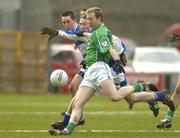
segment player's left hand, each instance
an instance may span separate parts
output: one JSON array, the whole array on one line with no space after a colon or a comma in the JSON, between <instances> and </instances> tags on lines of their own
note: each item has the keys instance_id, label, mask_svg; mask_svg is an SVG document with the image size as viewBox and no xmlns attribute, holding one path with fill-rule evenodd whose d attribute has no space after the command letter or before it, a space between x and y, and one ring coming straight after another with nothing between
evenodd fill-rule
<instances>
[{"instance_id":1,"label":"player's left hand","mask_svg":"<svg viewBox=\"0 0 180 138\"><path fill-rule=\"evenodd\" d=\"M58 35L58 31L50 28L48 27L42 27L41 30L41 34L44 35L49 35L48 41L52 39L53 38Z\"/></svg>"}]
</instances>

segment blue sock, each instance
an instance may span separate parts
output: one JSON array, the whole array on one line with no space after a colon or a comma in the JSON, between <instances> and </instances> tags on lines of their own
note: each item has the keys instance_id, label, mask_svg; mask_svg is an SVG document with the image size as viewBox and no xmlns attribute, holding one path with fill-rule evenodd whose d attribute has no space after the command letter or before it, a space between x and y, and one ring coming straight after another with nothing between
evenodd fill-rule
<instances>
[{"instance_id":1,"label":"blue sock","mask_svg":"<svg viewBox=\"0 0 180 138\"><path fill-rule=\"evenodd\" d=\"M69 121L71 115L66 112L64 115L64 117L63 121L64 125L68 125Z\"/></svg>"},{"instance_id":2,"label":"blue sock","mask_svg":"<svg viewBox=\"0 0 180 138\"><path fill-rule=\"evenodd\" d=\"M159 91L155 92L154 93L155 97L157 101L163 101L164 97L164 93Z\"/></svg>"}]
</instances>

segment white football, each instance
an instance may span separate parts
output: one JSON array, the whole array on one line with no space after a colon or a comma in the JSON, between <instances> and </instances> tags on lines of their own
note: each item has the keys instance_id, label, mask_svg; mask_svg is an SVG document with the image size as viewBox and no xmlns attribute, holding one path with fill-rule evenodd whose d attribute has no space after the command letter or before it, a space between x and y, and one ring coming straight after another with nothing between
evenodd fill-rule
<instances>
[{"instance_id":1,"label":"white football","mask_svg":"<svg viewBox=\"0 0 180 138\"><path fill-rule=\"evenodd\" d=\"M50 76L50 81L53 86L61 86L65 85L68 81L68 76L66 72L67 71L65 71L61 69L57 69L53 71Z\"/></svg>"}]
</instances>

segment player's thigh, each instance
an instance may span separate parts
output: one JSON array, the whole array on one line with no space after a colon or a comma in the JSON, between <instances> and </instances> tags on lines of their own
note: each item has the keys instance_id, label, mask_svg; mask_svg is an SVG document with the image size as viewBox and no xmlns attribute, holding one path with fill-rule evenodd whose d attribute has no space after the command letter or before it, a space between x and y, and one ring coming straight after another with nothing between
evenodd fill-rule
<instances>
[{"instance_id":1,"label":"player's thigh","mask_svg":"<svg viewBox=\"0 0 180 138\"><path fill-rule=\"evenodd\" d=\"M114 84L114 81L110 79L106 79L108 80L105 80L100 83L103 93L103 95L110 97L114 96L115 95L116 95L117 90Z\"/></svg>"},{"instance_id":2,"label":"player's thigh","mask_svg":"<svg viewBox=\"0 0 180 138\"><path fill-rule=\"evenodd\" d=\"M95 94L95 90L93 88L89 87L80 87L77 92L75 96L74 105L74 106L79 107L81 107L90 100L91 97Z\"/></svg>"}]
</instances>

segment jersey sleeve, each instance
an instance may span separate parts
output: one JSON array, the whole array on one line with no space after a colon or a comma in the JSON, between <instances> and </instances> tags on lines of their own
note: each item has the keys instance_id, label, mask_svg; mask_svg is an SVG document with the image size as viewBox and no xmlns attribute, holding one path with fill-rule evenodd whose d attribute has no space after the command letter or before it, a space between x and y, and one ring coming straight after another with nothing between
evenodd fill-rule
<instances>
[{"instance_id":1,"label":"jersey sleeve","mask_svg":"<svg viewBox=\"0 0 180 138\"><path fill-rule=\"evenodd\" d=\"M121 40L121 38L120 40L117 36L113 35L112 34L112 38L113 46L114 44L116 51L119 53L117 54L121 54L125 52L126 51L126 47L125 46Z\"/></svg>"},{"instance_id":2,"label":"jersey sleeve","mask_svg":"<svg viewBox=\"0 0 180 138\"><path fill-rule=\"evenodd\" d=\"M58 30L58 36L62 37L63 38L70 39L68 40L80 41L87 42L88 38L86 37L80 37L75 34L69 34L61 30Z\"/></svg>"}]
</instances>

